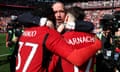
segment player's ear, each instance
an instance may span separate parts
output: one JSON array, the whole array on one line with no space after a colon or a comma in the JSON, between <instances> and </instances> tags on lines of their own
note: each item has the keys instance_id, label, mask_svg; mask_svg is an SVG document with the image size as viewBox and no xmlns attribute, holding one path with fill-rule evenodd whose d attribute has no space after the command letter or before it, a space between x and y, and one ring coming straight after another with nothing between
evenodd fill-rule
<instances>
[{"instance_id":1,"label":"player's ear","mask_svg":"<svg viewBox=\"0 0 120 72\"><path fill-rule=\"evenodd\" d=\"M65 18L65 23L64 21L65 25L65 28L69 30L74 30L75 26L75 18L72 14L68 12Z\"/></svg>"},{"instance_id":2,"label":"player's ear","mask_svg":"<svg viewBox=\"0 0 120 72\"><path fill-rule=\"evenodd\" d=\"M73 22L75 21L75 17L70 13L66 13L68 14L66 15L64 23Z\"/></svg>"}]
</instances>

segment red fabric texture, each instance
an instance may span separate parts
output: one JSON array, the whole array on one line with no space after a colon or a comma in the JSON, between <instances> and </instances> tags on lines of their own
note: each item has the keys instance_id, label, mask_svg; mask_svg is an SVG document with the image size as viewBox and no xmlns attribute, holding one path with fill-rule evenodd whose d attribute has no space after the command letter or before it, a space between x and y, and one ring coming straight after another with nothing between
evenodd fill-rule
<instances>
[{"instance_id":1,"label":"red fabric texture","mask_svg":"<svg viewBox=\"0 0 120 72\"><path fill-rule=\"evenodd\" d=\"M91 33L80 32L70 31L71 32L67 32L63 35L66 40L69 44L73 46L73 48L78 48L75 50L79 49L90 46L90 45L94 44L95 40L95 35ZM85 72L86 71L93 72L94 67L93 69L94 66L95 54L94 52L94 55L90 56L92 57L88 59L88 60L78 67L79 72ZM72 64L64 59L62 59L62 62L63 72L76 72L74 70L74 66L76 65ZM81 55L85 56L86 55L81 54L80 57L79 57L75 60L77 60L78 58L81 58L81 56ZM86 53L86 51L83 51L83 53ZM91 50L91 48L88 49ZM84 59L85 58L81 59L84 60Z\"/></svg>"},{"instance_id":2,"label":"red fabric texture","mask_svg":"<svg viewBox=\"0 0 120 72\"><path fill-rule=\"evenodd\" d=\"M41 66L42 62L42 45L44 38L47 33L49 33L49 35L46 41L46 46L48 49L49 50L55 54L58 55L63 58L74 64L78 65L82 65L82 63L84 63L89 58L93 55L93 51L95 54L96 50L98 50L100 46L100 42L95 43L95 46L82 48L83 49L74 50L71 46L67 44L63 37L57 32L54 30L50 29L47 27L32 27L27 29L25 29L21 37L20 38L19 45L20 43L19 48L18 55L16 61L16 72L24 72L22 71L27 72L46 72L46 69ZM90 48L91 50L88 49ZM97 48L96 46L97 44ZM80 59L79 57L80 55ZM94 47L96 48L93 48ZM85 51L87 52L84 52Z\"/></svg>"}]
</instances>

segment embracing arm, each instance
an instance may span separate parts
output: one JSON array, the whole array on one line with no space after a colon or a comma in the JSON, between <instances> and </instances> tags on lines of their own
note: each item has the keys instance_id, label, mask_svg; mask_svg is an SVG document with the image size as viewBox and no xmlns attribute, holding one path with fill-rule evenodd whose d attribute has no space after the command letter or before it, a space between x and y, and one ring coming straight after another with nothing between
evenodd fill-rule
<instances>
[{"instance_id":1,"label":"embracing arm","mask_svg":"<svg viewBox=\"0 0 120 72\"><path fill-rule=\"evenodd\" d=\"M96 53L101 47L101 41L98 39L96 39L95 43L93 45L86 47L76 50L75 50L66 58L71 62L73 62L73 64L80 66L85 62L91 57L96 54Z\"/></svg>"},{"instance_id":2,"label":"embracing arm","mask_svg":"<svg viewBox=\"0 0 120 72\"><path fill-rule=\"evenodd\" d=\"M101 47L101 41L98 39L96 39L94 44L90 46L84 48L80 48L76 50L76 49L71 47L71 46L67 44L65 40L60 36L58 38L58 35L53 36L55 35L53 34L49 36L46 42L46 45L49 50L58 55L62 57L67 60L73 64L80 66L85 62L92 56L96 53L96 51L100 49ZM53 37L50 37L51 36Z\"/></svg>"}]
</instances>

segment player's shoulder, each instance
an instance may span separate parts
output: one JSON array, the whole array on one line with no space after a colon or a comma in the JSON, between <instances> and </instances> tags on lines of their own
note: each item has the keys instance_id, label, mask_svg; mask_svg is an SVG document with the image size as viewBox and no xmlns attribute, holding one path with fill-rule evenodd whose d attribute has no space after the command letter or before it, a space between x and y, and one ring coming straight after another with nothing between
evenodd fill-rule
<instances>
[{"instance_id":1,"label":"player's shoulder","mask_svg":"<svg viewBox=\"0 0 120 72\"><path fill-rule=\"evenodd\" d=\"M67 32L62 35L65 36L90 36L94 37L96 35L94 33L86 32L82 32L70 31L71 32Z\"/></svg>"}]
</instances>

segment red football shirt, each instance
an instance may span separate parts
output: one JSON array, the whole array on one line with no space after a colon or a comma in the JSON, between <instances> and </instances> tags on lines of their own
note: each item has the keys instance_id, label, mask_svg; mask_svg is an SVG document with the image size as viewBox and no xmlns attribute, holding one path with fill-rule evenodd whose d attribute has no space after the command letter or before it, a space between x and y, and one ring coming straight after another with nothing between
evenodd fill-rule
<instances>
[{"instance_id":1,"label":"red football shirt","mask_svg":"<svg viewBox=\"0 0 120 72\"><path fill-rule=\"evenodd\" d=\"M74 47L72 48L77 48L78 49L92 45L95 41L95 35L91 33L80 32L70 31L68 32L67 32L64 34L63 35L68 44L70 44L70 45ZM69 62L64 59L62 59L62 64L63 72L93 72L94 60L95 57L94 56L92 57L88 60L81 66L79 67L75 66ZM86 52L85 50L84 52Z\"/></svg>"},{"instance_id":2,"label":"red football shirt","mask_svg":"<svg viewBox=\"0 0 120 72\"><path fill-rule=\"evenodd\" d=\"M46 41L46 45L49 50L50 48L50 51L55 52L53 53L57 52L57 54L61 54L63 57L67 57L68 54L70 54L68 53L72 51L73 50L68 48L68 50L69 52L64 52L63 54L64 49L60 48L59 50L60 45L59 47L58 44L59 42L61 46L62 43L62 46L65 42L60 41L63 40L59 34L53 30L49 30L49 28L45 27L35 27L31 28L26 29L28 28L26 28L23 33L21 37L20 36L19 49L17 60L16 72L38 72L38 71L40 72L44 72L46 70L41 67L42 61L42 50L43 52L42 47L43 47L42 45L44 38L47 33L49 33L49 35ZM55 47L57 46L58 49L53 48ZM54 46L55 44L56 46ZM65 46L66 48L66 45Z\"/></svg>"},{"instance_id":3,"label":"red football shirt","mask_svg":"<svg viewBox=\"0 0 120 72\"><path fill-rule=\"evenodd\" d=\"M50 29L47 27L32 27L30 28L26 28L20 38L19 42L19 46L18 55L16 61L16 72L46 72L46 71L45 67L44 69L42 65L43 55L44 57L43 52L43 42L45 38L46 34L49 34L46 40L45 45L47 49L51 51L51 52L60 56L74 64L80 65L85 61L98 50L101 46L101 44L99 40L97 44L99 44L97 48L96 45L91 47L91 50L88 50L89 46L88 48L84 48L79 50L79 48L77 51L73 49L70 45L68 45L64 39L57 31ZM90 54L81 55L85 53L82 51L84 51L88 51L86 52ZM73 56L74 55L76 56ZM81 58L78 58L79 57Z\"/></svg>"}]
</instances>

